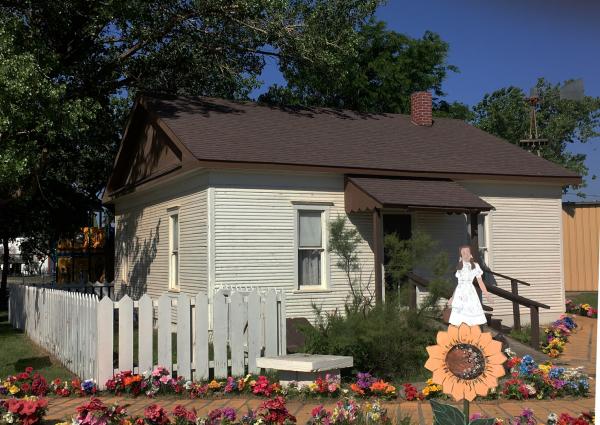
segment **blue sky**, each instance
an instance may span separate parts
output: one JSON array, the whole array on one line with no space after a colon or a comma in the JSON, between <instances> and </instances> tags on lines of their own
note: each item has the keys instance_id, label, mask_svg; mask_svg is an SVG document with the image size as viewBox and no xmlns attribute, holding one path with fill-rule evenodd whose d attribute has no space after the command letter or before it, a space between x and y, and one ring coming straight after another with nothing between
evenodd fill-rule
<instances>
[{"instance_id":1,"label":"blue sky","mask_svg":"<svg viewBox=\"0 0 600 425\"><path fill-rule=\"evenodd\" d=\"M459 73L449 75L443 87L449 100L457 100L472 105L478 102L484 94L505 86L513 85L528 90L542 76L555 83L572 78L583 78L587 95L600 96L600 11L600 3L593 0L478 0L431 0L409 1L391 0L377 11L377 17L387 22L389 28L419 38L427 29L439 33L450 45L449 63L459 67ZM588 200L600 200L600 138L585 144L571 145L568 150L586 153L590 176L597 173L598 179L594 181L588 176L588 187L584 189L588 196ZM263 74L264 86L253 94L257 95L272 83L284 84L274 61L269 61ZM566 200L578 200L576 196L566 195Z\"/></svg>"}]
</instances>

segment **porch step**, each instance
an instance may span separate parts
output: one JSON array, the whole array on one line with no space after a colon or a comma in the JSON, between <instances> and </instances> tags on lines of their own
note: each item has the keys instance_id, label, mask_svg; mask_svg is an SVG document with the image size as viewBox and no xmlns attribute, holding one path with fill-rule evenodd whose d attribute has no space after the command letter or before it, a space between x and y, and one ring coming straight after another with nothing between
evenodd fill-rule
<instances>
[{"instance_id":1,"label":"porch step","mask_svg":"<svg viewBox=\"0 0 600 425\"><path fill-rule=\"evenodd\" d=\"M487 321L487 326L488 326L493 329L500 332L505 332L507 328L507 327L503 326L502 323L502 319L494 318L491 313L485 313L485 314Z\"/></svg>"}]
</instances>

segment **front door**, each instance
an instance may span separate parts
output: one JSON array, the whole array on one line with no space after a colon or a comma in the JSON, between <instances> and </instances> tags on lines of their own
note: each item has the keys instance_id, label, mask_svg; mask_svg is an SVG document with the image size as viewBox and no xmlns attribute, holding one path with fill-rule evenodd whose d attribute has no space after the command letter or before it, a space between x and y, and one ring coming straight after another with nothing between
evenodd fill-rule
<instances>
[{"instance_id":1,"label":"front door","mask_svg":"<svg viewBox=\"0 0 600 425\"><path fill-rule=\"evenodd\" d=\"M383 214L383 227L384 237L389 234L396 234L400 240L409 240L412 236L412 218L410 214ZM393 288L397 286L398 282L395 283L390 281L390 277L386 274L385 276L386 288ZM384 252L384 267L386 267L389 260L388 256Z\"/></svg>"}]
</instances>

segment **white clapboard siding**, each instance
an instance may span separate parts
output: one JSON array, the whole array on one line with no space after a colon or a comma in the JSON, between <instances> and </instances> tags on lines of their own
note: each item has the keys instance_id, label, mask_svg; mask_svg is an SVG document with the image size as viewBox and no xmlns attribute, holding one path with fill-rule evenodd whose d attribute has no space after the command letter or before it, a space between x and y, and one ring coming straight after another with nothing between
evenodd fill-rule
<instances>
[{"instance_id":1,"label":"white clapboard siding","mask_svg":"<svg viewBox=\"0 0 600 425\"><path fill-rule=\"evenodd\" d=\"M330 222L339 216L347 218L347 227L358 229L363 240L359 246L358 255L362 268L362 276L365 283L371 280L371 290L373 290L373 254L369 244L372 239L372 217L369 212L346 215L344 201L344 179L342 175L330 176L250 173L219 171L210 173L210 185L214 193L211 212L214 216L211 241L214 245L214 283L218 289L221 285L246 285L264 288L277 288L286 291L286 311L288 317L314 317L313 302L327 311L337 310L342 311L350 291L346 275L335 265L337 258L329 253L329 269L327 287L322 291L298 291L296 286L295 243L295 209L299 204L322 205L328 209Z\"/></svg>"},{"instance_id":2,"label":"white clapboard siding","mask_svg":"<svg viewBox=\"0 0 600 425\"><path fill-rule=\"evenodd\" d=\"M285 297L283 291L222 289L213 296L213 306L209 310L209 297L202 292L192 298L183 293L174 298L165 293L155 301L145 294L136 302L126 295L117 302L105 297L99 302L95 295L72 293L58 290L14 285L10 291L9 312L11 325L26 332L32 339L49 350L71 371L84 379L94 378L100 389L104 389L106 381L119 371L144 372L161 365L183 379L207 380L212 366L216 378L244 375L249 372L259 372L256 366L256 358L266 355L280 355L286 353L285 328ZM172 358L172 340L173 326L171 312L174 302L176 307L177 359ZM153 317L157 317L157 363L153 358L154 334ZM115 348L114 317L118 317L118 342ZM212 341L209 340L209 314L213 315ZM133 344L136 326L139 340L136 354ZM214 361L209 362L211 341Z\"/></svg>"},{"instance_id":3,"label":"white clapboard siding","mask_svg":"<svg viewBox=\"0 0 600 425\"><path fill-rule=\"evenodd\" d=\"M178 209L180 230L179 247L179 275L181 291L193 295L201 291L208 291L207 236L208 213L207 208L207 186L208 178L206 174L193 173L162 184L161 189L132 194L121 197L115 203L115 281L125 284L124 289L135 299L139 299L144 292L156 300L164 292L168 290L169 215L174 209Z\"/></svg>"},{"instance_id":4,"label":"white clapboard siding","mask_svg":"<svg viewBox=\"0 0 600 425\"><path fill-rule=\"evenodd\" d=\"M493 183L465 183L464 186L495 207L490 214L490 233L489 237L490 257L490 266L494 271L529 282L531 286L519 285L519 294L550 306L550 310L540 308L540 323L546 323L555 319L565 310L562 250L562 218L561 187L557 185L537 184L533 183L521 184ZM494 307L494 316L498 316L509 326L512 322L512 303L497 298ZM510 282L501 278L495 278L495 284L510 291ZM521 307L521 318L523 324L529 321L529 310Z\"/></svg>"}]
</instances>

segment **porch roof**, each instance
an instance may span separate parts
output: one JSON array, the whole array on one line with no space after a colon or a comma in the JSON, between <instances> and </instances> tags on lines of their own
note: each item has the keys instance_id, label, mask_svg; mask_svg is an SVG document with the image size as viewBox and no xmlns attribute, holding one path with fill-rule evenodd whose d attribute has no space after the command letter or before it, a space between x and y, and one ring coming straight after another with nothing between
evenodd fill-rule
<instances>
[{"instance_id":1,"label":"porch roof","mask_svg":"<svg viewBox=\"0 0 600 425\"><path fill-rule=\"evenodd\" d=\"M345 188L345 204L347 212L365 211L386 208L403 208L415 210L439 210L451 212L475 212L492 210L493 206L484 201L454 181L446 179L388 178L354 177L347 177Z\"/></svg>"}]
</instances>

